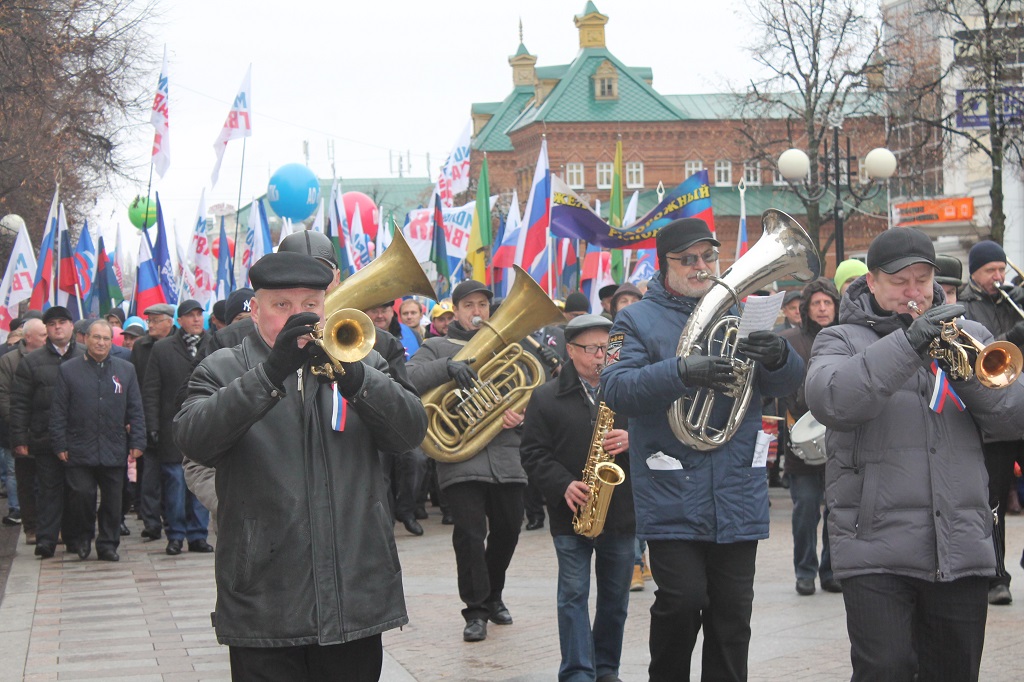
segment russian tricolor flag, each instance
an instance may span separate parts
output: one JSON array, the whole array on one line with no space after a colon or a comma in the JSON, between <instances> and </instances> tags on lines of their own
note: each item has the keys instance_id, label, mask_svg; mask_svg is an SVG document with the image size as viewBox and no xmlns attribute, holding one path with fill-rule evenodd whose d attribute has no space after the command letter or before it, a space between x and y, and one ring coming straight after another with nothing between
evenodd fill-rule
<instances>
[{"instance_id":1,"label":"russian tricolor flag","mask_svg":"<svg viewBox=\"0 0 1024 682\"><path fill-rule=\"evenodd\" d=\"M148 234L144 233L140 245L139 264L137 269L135 307L140 313L146 310L150 306L167 302L161 285L160 276L153 255ZM227 250L223 242L220 248Z\"/></svg>"},{"instance_id":2,"label":"russian tricolor flag","mask_svg":"<svg viewBox=\"0 0 1024 682\"><path fill-rule=\"evenodd\" d=\"M29 305L30 309L44 311L52 305L51 298L53 293L54 255L54 241L58 227L58 195L55 191L46 221L45 229L41 244L39 258Z\"/></svg>"},{"instance_id":3,"label":"russian tricolor flag","mask_svg":"<svg viewBox=\"0 0 1024 682\"><path fill-rule=\"evenodd\" d=\"M547 275L549 268L548 250L551 203L551 176L549 166L546 139L543 139L525 212L525 229L520 231L515 260L528 272L533 279L539 282Z\"/></svg>"}]
</instances>

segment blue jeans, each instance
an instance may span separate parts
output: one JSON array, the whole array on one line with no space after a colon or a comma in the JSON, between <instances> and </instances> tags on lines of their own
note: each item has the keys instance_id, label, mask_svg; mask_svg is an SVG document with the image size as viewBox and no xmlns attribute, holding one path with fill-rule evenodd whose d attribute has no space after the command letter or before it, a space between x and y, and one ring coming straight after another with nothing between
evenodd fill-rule
<instances>
[{"instance_id":1,"label":"blue jeans","mask_svg":"<svg viewBox=\"0 0 1024 682\"><path fill-rule=\"evenodd\" d=\"M14 458L12 450L5 448L0 448L0 458L3 462L2 466L4 481L7 489L8 497L8 505L10 513L18 513L20 509L17 487Z\"/></svg>"},{"instance_id":2,"label":"blue jeans","mask_svg":"<svg viewBox=\"0 0 1024 682\"><path fill-rule=\"evenodd\" d=\"M208 538L209 512L186 486L183 468L180 463L161 463L163 510L166 526L166 533L168 540L186 540L190 542Z\"/></svg>"},{"instance_id":3,"label":"blue jeans","mask_svg":"<svg viewBox=\"0 0 1024 682\"><path fill-rule=\"evenodd\" d=\"M561 662L558 678L560 682L594 681L598 677L618 673L624 628L629 600L629 586L634 564L635 539L633 535L615 535L605 533L594 539L573 535L558 535L553 537L558 564L557 599ZM592 629L589 612L591 557L596 552L594 567L597 583L597 605Z\"/></svg>"},{"instance_id":4,"label":"blue jeans","mask_svg":"<svg viewBox=\"0 0 1024 682\"><path fill-rule=\"evenodd\" d=\"M824 581L833 578L830 556L827 528L828 509L821 511L824 500L824 471L807 474L788 475L790 483L789 491L793 502L792 529L794 544L794 566L797 579L814 579L816 574ZM822 524L822 547L820 565L817 554L817 528L820 520Z\"/></svg>"}]
</instances>

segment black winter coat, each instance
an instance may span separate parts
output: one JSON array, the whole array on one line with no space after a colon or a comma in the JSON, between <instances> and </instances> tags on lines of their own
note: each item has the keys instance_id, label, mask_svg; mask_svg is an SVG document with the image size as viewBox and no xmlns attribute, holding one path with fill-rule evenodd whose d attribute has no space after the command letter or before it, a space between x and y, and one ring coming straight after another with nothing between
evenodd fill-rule
<instances>
[{"instance_id":1,"label":"black winter coat","mask_svg":"<svg viewBox=\"0 0 1024 682\"><path fill-rule=\"evenodd\" d=\"M30 457L39 453L52 454L49 426L52 400L60 365L84 354L84 347L71 341L63 357L49 341L42 347L26 355L18 365L11 393L10 440L12 448L27 445Z\"/></svg>"},{"instance_id":2,"label":"black winter coat","mask_svg":"<svg viewBox=\"0 0 1024 682\"><path fill-rule=\"evenodd\" d=\"M568 361L558 376L535 390L526 410L520 451L523 465L529 475L530 483L541 489L547 502L550 516L550 529L553 536L575 534L572 525L573 514L563 497L571 481L580 480L589 455L597 411L586 395L574 365ZM635 531L634 505L629 473L629 456L614 459L626 474L626 480L614 489L603 533L632 535ZM614 428L627 429L627 417L616 416Z\"/></svg>"},{"instance_id":3,"label":"black winter coat","mask_svg":"<svg viewBox=\"0 0 1024 682\"><path fill-rule=\"evenodd\" d=\"M99 363L86 354L60 366L51 409L50 434L54 454L68 451L68 466L99 466L112 467L125 466L128 449L145 449L146 434L141 397L134 367L125 359L110 357Z\"/></svg>"},{"instance_id":4,"label":"black winter coat","mask_svg":"<svg viewBox=\"0 0 1024 682\"><path fill-rule=\"evenodd\" d=\"M983 325L993 336L997 340L1005 340L1008 332L1021 318L1009 303L998 292L994 295L989 295L972 282L967 282L958 293L958 303L962 304L966 310L965 315L966 319L975 321ZM1020 290L1019 286L1011 296L1020 296Z\"/></svg>"},{"instance_id":5,"label":"black winter coat","mask_svg":"<svg viewBox=\"0 0 1024 682\"><path fill-rule=\"evenodd\" d=\"M193 370L193 359L189 354L180 330L176 330L173 334L155 343L150 356L142 389L143 402L148 433L156 432L160 434L156 453L162 463L182 463L182 452L175 444L172 437L172 425L176 410L176 399L182 385L186 383Z\"/></svg>"}]
</instances>

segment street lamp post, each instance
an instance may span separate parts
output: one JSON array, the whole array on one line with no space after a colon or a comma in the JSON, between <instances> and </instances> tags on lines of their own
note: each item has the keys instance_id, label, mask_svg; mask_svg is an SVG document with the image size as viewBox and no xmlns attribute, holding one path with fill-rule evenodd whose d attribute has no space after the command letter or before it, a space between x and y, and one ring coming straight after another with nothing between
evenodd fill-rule
<instances>
[{"instance_id":1,"label":"street lamp post","mask_svg":"<svg viewBox=\"0 0 1024 682\"><path fill-rule=\"evenodd\" d=\"M778 159L778 169L795 193L807 202L815 202L824 198L834 186L834 201L832 216L835 222L836 264L845 260L844 247L844 212L841 196L842 184L842 158L839 152L839 136L844 118L840 115L829 115L828 123L832 130L832 154L829 158L829 149L827 141L824 149L826 159L830 161L832 168L825 171L825 183L814 188L805 184L809 174L810 162L808 155L802 150L794 148L783 152ZM862 201L875 197L895 171L897 162L894 154L886 148L876 148L869 152L863 162L868 175L874 181L869 189L859 193L854 187L850 171L851 165L850 142L847 136L845 161L847 172L846 191L856 199Z\"/></svg>"}]
</instances>

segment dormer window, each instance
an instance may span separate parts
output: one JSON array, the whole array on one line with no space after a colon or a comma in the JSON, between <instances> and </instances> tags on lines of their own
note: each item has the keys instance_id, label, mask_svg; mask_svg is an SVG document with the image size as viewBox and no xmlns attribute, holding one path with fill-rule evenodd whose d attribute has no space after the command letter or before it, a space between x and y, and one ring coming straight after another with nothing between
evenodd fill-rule
<instances>
[{"instance_id":1,"label":"dormer window","mask_svg":"<svg viewBox=\"0 0 1024 682\"><path fill-rule=\"evenodd\" d=\"M600 100L618 100L618 73L612 62L605 60L598 68L593 76L595 89L595 99Z\"/></svg>"}]
</instances>

